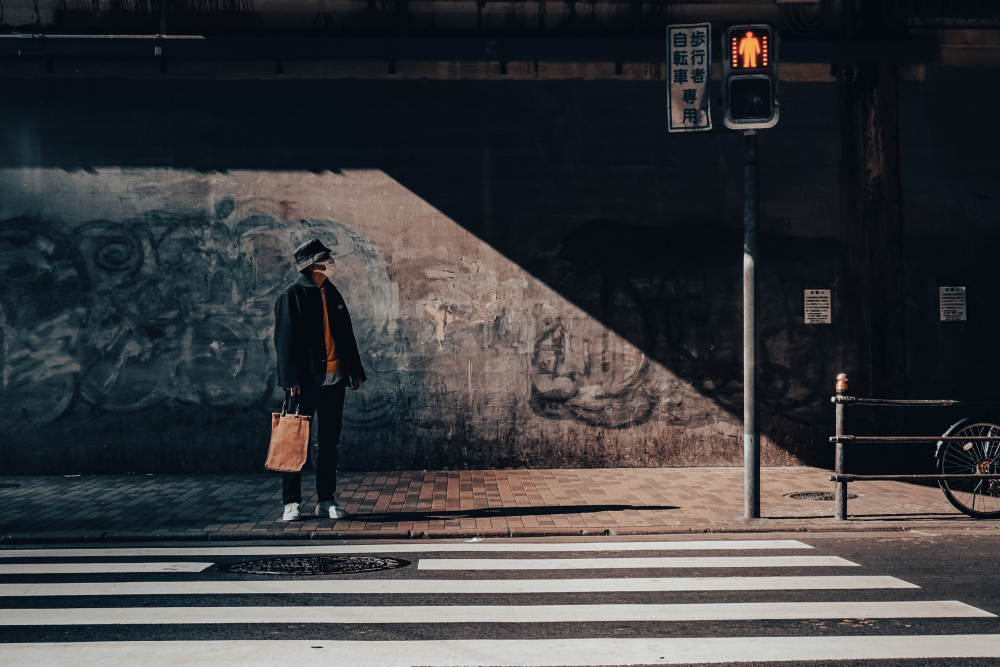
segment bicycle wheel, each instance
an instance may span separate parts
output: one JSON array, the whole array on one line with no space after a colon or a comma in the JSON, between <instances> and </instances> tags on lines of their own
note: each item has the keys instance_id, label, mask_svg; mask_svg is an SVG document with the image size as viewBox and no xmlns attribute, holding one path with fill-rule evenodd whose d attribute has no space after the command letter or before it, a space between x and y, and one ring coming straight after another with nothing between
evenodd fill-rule
<instances>
[{"instance_id":1,"label":"bicycle wheel","mask_svg":"<svg viewBox=\"0 0 1000 667\"><path fill-rule=\"evenodd\" d=\"M989 437L997 440L973 441L950 441L940 443L938 457L940 474L1000 474L1000 424L967 420L956 424L947 430L944 436L965 437ZM975 518L1000 518L1000 479L942 479L939 483L948 501L962 512Z\"/></svg>"}]
</instances>

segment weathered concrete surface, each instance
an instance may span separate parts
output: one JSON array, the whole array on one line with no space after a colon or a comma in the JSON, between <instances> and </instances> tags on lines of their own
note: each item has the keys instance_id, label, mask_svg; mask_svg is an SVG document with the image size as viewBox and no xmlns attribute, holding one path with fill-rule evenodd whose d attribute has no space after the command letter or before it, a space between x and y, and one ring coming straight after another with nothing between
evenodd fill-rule
<instances>
[{"instance_id":1,"label":"weathered concrete surface","mask_svg":"<svg viewBox=\"0 0 1000 667\"><path fill-rule=\"evenodd\" d=\"M357 467L526 466L537 464L644 466L663 462L690 464L732 459L738 450L740 425L691 385L379 171L207 175L163 169L99 170L95 173L58 170L4 170L0 175L6 219L0 226L4 276L4 389L1 412L5 434L4 468L16 470L48 465L60 470L250 468L258 466L266 441L266 412L276 406L271 309L276 290L295 277L289 253L293 246L316 235L334 248L340 285L348 299L371 382L348 401L344 464ZM35 215L10 217L10 212L29 210Z\"/></svg>"},{"instance_id":2,"label":"weathered concrete surface","mask_svg":"<svg viewBox=\"0 0 1000 667\"><path fill-rule=\"evenodd\" d=\"M600 466L734 465L741 459L738 186L739 136L724 131L700 137L667 136L662 127L663 90L659 84L329 83L61 82L15 81L0 122L0 245L4 383L0 406L3 469L21 472L257 470L265 454L267 413L278 406L270 338L274 292L294 277L288 254L297 242L317 235L336 246L343 289L353 312L371 383L349 399L343 465L355 469ZM802 288L837 283L837 212L836 89L816 84L789 85L790 104L801 109L763 142L762 389L765 463L822 462L828 450L829 382L838 369L836 328L802 325Z\"/></svg>"},{"instance_id":3,"label":"weathered concrete surface","mask_svg":"<svg viewBox=\"0 0 1000 667\"><path fill-rule=\"evenodd\" d=\"M5 472L254 471L264 459L268 412L277 407L270 333L274 292L294 277L288 254L297 242L316 235L333 244L372 382L350 398L343 450L344 466L354 469L615 466L739 465L741 449L739 135L723 131L681 137L663 132L663 89L658 83L233 82L11 81L0 114L0 465ZM828 396L858 334L845 325L840 218L844 193L837 85L783 83L783 122L761 136L762 194L760 363L764 461L769 465L828 462L833 419ZM999 316L988 300L997 292L989 241L996 221L996 138L975 133L989 124L989 105L976 109L973 122L947 125L949 99L986 74L928 70L927 80L901 84L900 110L908 395L916 397L980 397L996 385L988 371L1000 353L993 342ZM969 287L969 323L937 323L938 285ZM809 327L802 322L803 288L832 288L834 324Z\"/></svg>"}]
</instances>

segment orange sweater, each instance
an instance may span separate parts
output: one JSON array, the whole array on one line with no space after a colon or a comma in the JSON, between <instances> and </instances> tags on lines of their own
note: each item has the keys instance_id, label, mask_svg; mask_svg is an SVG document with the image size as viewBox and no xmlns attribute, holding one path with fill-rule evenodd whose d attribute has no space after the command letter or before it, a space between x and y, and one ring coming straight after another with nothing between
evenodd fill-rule
<instances>
[{"instance_id":1,"label":"orange sweater","mask_svg":"<svg viewBox=\"0 0 1000 667\"><path fill-rule=\"evenodd\" d=\"M336 346L330 330L327 303L326 290L322 288L322 285L327 279L325 275L314 271L310 276L314 284L321 289L321 293L323 302L323 319L326 350L327 365L326 372L329 374L338 372L339 367L339 362L336 352Z\"/></svg>"}]
</instances>

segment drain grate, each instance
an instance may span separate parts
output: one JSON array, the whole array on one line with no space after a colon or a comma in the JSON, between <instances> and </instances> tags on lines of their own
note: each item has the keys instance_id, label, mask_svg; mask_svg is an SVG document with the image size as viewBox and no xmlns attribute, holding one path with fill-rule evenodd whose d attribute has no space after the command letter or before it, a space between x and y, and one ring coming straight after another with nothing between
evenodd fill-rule
<instances>
[{"instance_id":1,"label":"drain grate","mask_svg":"<svg viewBox=\"0 0 1000 667\"><path fill-rule=\"evenodd\" d=\"M18 483L6 482L2 482L0 485L0 490L9 489L13 489L20 488L22 485Z\"/></svg>"},{"instance_id":2,"label":"drain grate","mask_svg":"<svg viewBox=\"0 0 1000 667\"><path fill-rule=\"evenodd\" d=\"M315 556L311 557L294 557L240 562L219 566L219 570L235 574L258 575L314 575L349 574L379 571L399 568L411 565L410 561L395 558Z\"/></svg>"},{"instance_id":3,"label":"drain grate","mask_svg":"<svg viewBox=\"0 0 1000 667\"><path fill-rule=\"evenodd\" d=\"M835 492L816 492L800 492L785 494L786 497L798 500L808 500L831 501L835 500ZM853 499L858 498L858 494L848 494L847 499Z\"/></svg>"}]
</instances>

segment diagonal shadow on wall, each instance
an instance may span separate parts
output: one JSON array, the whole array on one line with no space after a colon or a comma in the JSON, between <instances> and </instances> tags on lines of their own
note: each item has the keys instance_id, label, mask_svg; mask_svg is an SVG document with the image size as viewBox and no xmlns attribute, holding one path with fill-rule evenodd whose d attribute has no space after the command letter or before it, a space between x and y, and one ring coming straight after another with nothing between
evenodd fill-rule
<instances>
[{"instance_id":1,"label":"diagonal shadow on wall","mask_svg":"<svg viewBox=\"0 0 1000 667\"><path fill-rule=\"evenodd\" d=\"M741 152L739 136L721 131L699 136L669 136L663 128L663 90L659 83L575 82L316 82L76 81L15 81L0 114L3 144L0 166L87 169L98 167L167 167L215 173L231 170L381 170L677 376L737 421L741 408L740 232L736 223ZM761 373L764 433L788 454L811 463L824 462L827 448L819 443L830 430L825 399L839 353L832 329L801 325L802 288L833 286L838 276L839 247L830 237L836 228L836 111L827 91L817 89L801 97L813 112L808 123L786 122L763 142L762 153L788 169L809 166L791 186L765 160L761 284ZM573 384L583 371L566 361L565 332L553 321L540 328L531 357L536 371L530 406L537 414L605 429L629 428L652 418L654 408L669 397L654 394L639 380L603 392L604 403L581 399ZM801 146L811 140L817 145L803 158Z\"/></svg>"}]
</instances>

